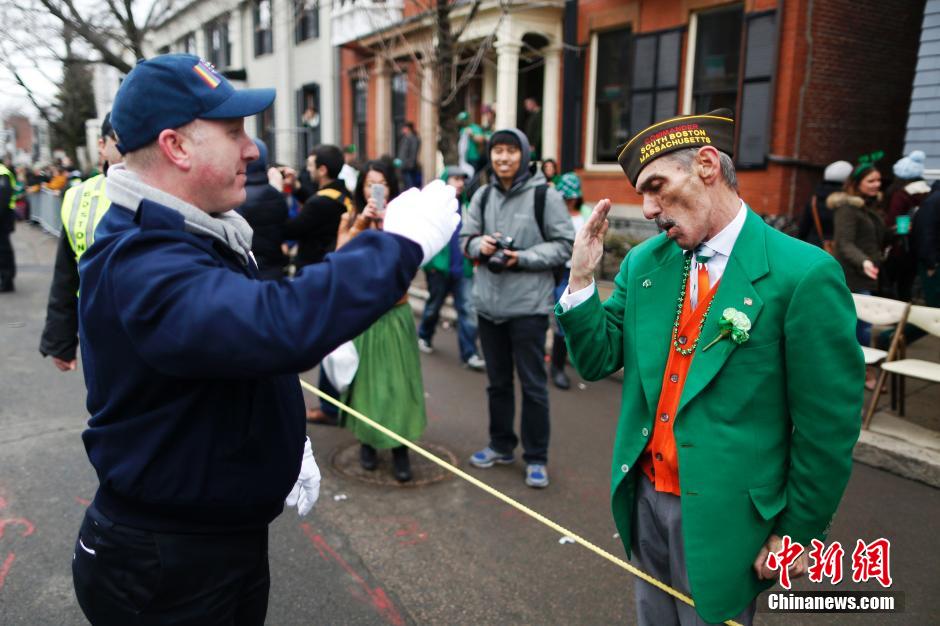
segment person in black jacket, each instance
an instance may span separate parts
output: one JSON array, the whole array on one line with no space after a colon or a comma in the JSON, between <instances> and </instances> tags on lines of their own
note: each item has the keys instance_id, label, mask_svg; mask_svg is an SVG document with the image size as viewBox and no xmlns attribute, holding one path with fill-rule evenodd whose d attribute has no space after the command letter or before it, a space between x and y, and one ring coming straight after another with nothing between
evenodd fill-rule
<instances>
[{"instance_id":1,"label":"person in black jacket","mask_svg":"<svg viewBox=\"0 0 940 626\"><path fill-rule=\"evenodd\" d=\"M296 263L298 268L322 261L324 257L336 248L336 238L341 218L352 206L345 183L337 178L345 162L342 152L337 146L325 144L316 146L307 159L307 170L311 178L318 186L318 190L306 200L299 214L284 225L282 234L285 239L296 240L298 244ZM306 420L312 424L338 425L338 410L330 403L321 399L320 407L307 409ZM321 367L318 385L323 392L338 398L339 393L326 376Z\"/></svg>"},{"instance_id":2,"label":"person in black jacket","mask_svg":"<svg viewBox=\"0 0 940 626\"><path fill-rule=\"evenodd\" d=\"M299 249L296 260L298 268L322 261L326 254L335 249L337 230L342 216L351 206L347 189L342 181L337 179L344 162L343 154L337 146L324 144L315 147L307 159L307 169L313 181L318 184L318 191L307 199L298 215L284 224L282 235L284 239L297 240Z\"/></svg>"},{"instance_id":3,"label":"person in black jacket","mask_svg":"<svg viewBox=\"0 0 940 626\"><path fill-rule=\"evenodd\" d=\"M918 262L918 271L922 284L926 305L934 307L940 307L940 274L938 266L940 262L940 181L935 181L932 186L931 191L914 215L912 226L912 238Z\"/></svg>"},{"instance_id":4,"label":"person in black jacket","mask_svg":"<svg viewBox=\"0 0 940 626\"><path fill-rule=\"evenodd\" d=\"M269 183L267 174L268 152L266 144L261 139L254 139L254 144L258 147L260 155L258 159L248 164L246 175L246 202L235 210L246 219L253 231L252 252L259 267L259 277L263 279L277 279L283 277L287 259L280 246L284 238L282 233L285 223L288 219L288 209L286 200L283 194Z\"/></svg>"},{"instance_id":5,"label":"person in black jacket","mask_svg":"<svg viewBox=\"0 0 940 626\"><path fill-rule=\"evenodd\" d=\"M53 277L48 298L46 322L41 336L39 350L44 357L51 357L56 368L63 372L73 371L77 368L78 328L78 302L79 280L77 252L73 248L67 233L68 224L64 224L57 248ZM117 138L110 122L110 114L106 114L103 120L98 141L99 161L102 173L105 177L110 166L122 162L123 158L117 147Z\"/></svg>"},{"instance_id":6,"label":"person in black jacket","mask_svg":"<svg viewBox=\"0 0 940 626\"><path fill-rule=\"evenodd\" d=\"M807 203L802 214L797 237L818 247L826 247L827 241L830 249L834 236L834 211L827 206L826 201L831 194L842 190L845 181L852 172L852 165L846 161L837 161L828 165L824 171L824 179L816 188L813 195ZM814 216L813 205L814 198L816 213ZM816 218L817 214L819 221L817 226Z\"/></svg>"}]
</instances>

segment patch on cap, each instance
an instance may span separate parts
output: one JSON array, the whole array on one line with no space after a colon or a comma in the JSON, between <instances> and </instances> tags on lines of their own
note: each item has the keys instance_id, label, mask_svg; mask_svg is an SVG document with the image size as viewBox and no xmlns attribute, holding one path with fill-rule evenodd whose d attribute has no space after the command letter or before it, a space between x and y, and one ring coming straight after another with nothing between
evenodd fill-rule
<instances>
[{"instance_id":1,"label":"patch on cap","mask_svg":"<svg viewBox=\"0 0 940 626\"><path fill-rule=\"evenodd\" d=\"M729 155L733 154L734 131L733 113L728 109L719 109L705 114L674 117L654 124L638 133L625 144L619 147L618 161L631 182L635 187L640 173L644 167L657 158L681 149L696 148L710 145Z\"/></svg>"},{"instance_id":2,"label":"patch on cap","mask_svg":"<svg viewBox=\"0 0 940 626\"><path fill-rule=\"evenodd\" d=\"M192 67L195 72L210 88L215 89L222 82L222 78L211 64L204 60L199 60L201 61Z\"/></svg>"}]
</instances>

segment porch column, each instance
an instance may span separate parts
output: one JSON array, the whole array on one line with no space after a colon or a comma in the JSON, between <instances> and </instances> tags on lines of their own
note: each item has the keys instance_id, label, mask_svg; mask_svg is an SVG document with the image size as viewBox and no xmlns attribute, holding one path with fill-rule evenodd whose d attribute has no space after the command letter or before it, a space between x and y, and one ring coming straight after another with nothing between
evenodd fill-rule
<instances>
[{"instance_id":1,"label":"porch column","mask_svg":"<svg viewBox=\"0 0 940 626\"><path fill-rule=\"evenodd\" d=\"M436 103L437 102L435 85L436 79L436 73L433 69L429 69L418 74L422 76L420 88L421 96L419 107L419 132L421 139L421 146L419 158L425 183L437 176L437 145L439 129L437 121L438 113Z\"/></svg>"},{"instance_id":2,"label":"porch column","mask_svg":"<svg viewBox=\"0 0 940 626\"><path fill-rule=\"evenodd\" d=\"M513 41L497 41L495 45L497 53L497 65L496 106L496 129L515 127L517 122L516 118L518 91L518 77L519 55L521 47L521 42Z\"/></svg>"},{"instance_id":3,"label":"porch column","mask_svg":"<svg viewBox=\"0 0 940 626\"><path fill-rule=\"evenodd\" d=\"M376 57L374 70L375 98L375 154L380 155L390 153L391 147L391 105L390 101L391 95L391 84L390 73L387 63L380 57Z\"/></svg>"},{"instance_id":4,"label":"porch column","mask_svg":"<svg viewBox=\"0 0 940 626\"><path fill-rule=\"evenodd\" d=\"M543 50L544 66L544 75L542 101L542 143L540 156L544 159L548 158L559 159L558 123L561 80L561 46L548 46Z\"/></svg>"},{"instance_id":5,"label":"porch column","mask_svg":"<svg viewBox=\"0 0 940 626\"><path fill-rule=\"evenodd\" d=\"M493 106L496 99L496 92L497 74L496 67L484 60L483 65L483 73L482 96L483 104Z\"/></svg>"}]
</instances>

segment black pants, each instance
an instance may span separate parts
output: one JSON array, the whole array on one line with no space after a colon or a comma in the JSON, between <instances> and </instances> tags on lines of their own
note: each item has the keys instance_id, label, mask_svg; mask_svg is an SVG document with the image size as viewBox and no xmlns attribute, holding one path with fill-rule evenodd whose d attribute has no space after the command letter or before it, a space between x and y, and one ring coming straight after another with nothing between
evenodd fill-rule
<instances>
[{"instance_id":1,"label":"black pants","mask_svg":"<svg viewBox=\"0 0 940 626\"><path fill-rule=\"evenodd\" d=\"M486 363L490 420L490 446L499 453L512 453L519 441L514 431L514 418L515 400L513 378L514 366L519 377L523 394L521 424L521 437L524 460L528 463L546 463L550 432L547 381L544 358L544 350L548 321L548 315L534 315L510 319L500 324L495 324L481 316L478 324L480 341Z\"/></svg>"},{"instance_id":2,"label":"black pants","mask_svg":"<svg viewBox=\"0 0 940 626\"><path fill-rule=\"evenodd\" d=\"M15 257L11 239L11 235L15 226L15 216L14 211L10 210L6 207L0 206L0 285L5 284L8 282L12 283L16 273Z\"/></svg>"},{"instance_id":3,"label":"black pants","mask_svg":"<svg viewBox=\"0 0 940 626\"><path fill-rule=\"evenodd\" d=\"M173 534L148 532L113 524L92 505L86 512L75 547L73 558L73 579L78 602L87 619L95 626L102 625L260 625L264 623L267 608L269 583L267 528L221 534Z\"/></svg>"}]
</instances>

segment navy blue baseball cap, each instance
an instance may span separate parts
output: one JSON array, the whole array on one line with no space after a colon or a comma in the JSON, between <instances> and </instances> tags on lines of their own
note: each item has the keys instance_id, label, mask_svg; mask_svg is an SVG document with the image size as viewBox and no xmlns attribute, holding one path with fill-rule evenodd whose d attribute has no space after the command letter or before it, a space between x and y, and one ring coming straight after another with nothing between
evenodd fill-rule
<instances>
[{"instance_id":1,"label":"navy blue baseball cap","mask_svg":"<svg viewBox=\"0 0 940 626\"><path fill-rule=\"evenodd\" d=\"M126 77L119 88L112 107L110 120L118 138L118 148L123 155L152 143L163 130L177 128L197 119L224 119L239 118L257 114L270 106L275 98L275 89L250 89L236 90L212 65L196 56L185 54L167 54L140 61Z\"/></svg>"}]
</instances>

